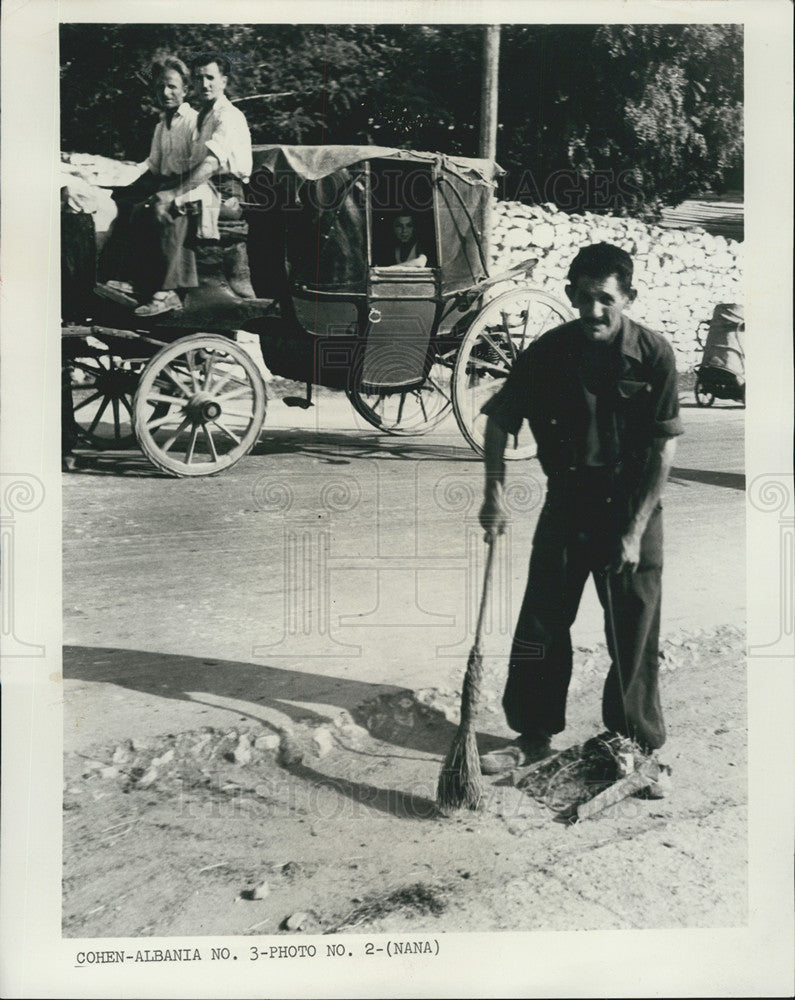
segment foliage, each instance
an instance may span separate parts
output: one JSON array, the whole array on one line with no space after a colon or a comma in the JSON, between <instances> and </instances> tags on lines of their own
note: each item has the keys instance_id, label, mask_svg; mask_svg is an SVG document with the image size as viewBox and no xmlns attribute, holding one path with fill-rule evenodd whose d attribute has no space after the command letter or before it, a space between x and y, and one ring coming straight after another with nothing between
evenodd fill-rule
<instances>
[{"instance_id":1,"label":"foliage","mask_svg":"<svg viewBox=\"0 0 795 1000\"><path fill-rule=\"evenodd\" d=\"M254 142L317 143L372 143L477 156L482 29L474 25L252 25L64 24L61 30L62 148L139 160L146 155L155 118L147 82L152 57L174 52L187 60L199 51L218 50L232 58L234 76L231 94L248 117ZM742 27L733 25L513 25L502 28L498 160L508 171L502 193L507 197L554 202L564 209L652 213L693 193L722 185L742 161Z\"/></svg>"}]
</instances>

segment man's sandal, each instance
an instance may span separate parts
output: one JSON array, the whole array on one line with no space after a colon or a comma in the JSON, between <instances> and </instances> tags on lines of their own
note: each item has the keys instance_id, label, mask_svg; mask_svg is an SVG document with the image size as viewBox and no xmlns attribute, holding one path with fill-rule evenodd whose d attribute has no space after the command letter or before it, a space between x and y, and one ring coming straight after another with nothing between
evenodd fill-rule
<instances>
[{"instance_id":1,"label":"man's sandal","mask_svg":"<svg viewBox=\"0 0 795 1000\"><path fill-rule=\"evenodd\" d=\"M155 316L168 312L181 310L183 307L182 302L176 292L172 291L159 291L154 294L150 302L140 306L134 310L135 315L145 317Z\"/></svg>"},{"instance_id":2,"label":"man's sandal","mask_svg":"<svg viewBox=\"0 0 795 1000\"><path fill-rule=\"evenodd\" d=\"M549 757L552 753L549 737L519 737L517 740L498 750L482 755L480 759L481 770L483 774L490 775L502 774L520 767L525 767Z\"/></svg>"}]
</instances>

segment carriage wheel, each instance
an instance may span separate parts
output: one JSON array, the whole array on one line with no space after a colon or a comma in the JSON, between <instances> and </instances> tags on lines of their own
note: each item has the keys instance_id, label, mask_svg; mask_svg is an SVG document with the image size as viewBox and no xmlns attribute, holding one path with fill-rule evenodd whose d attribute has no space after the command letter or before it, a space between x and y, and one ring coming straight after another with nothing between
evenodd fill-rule
<instances>
[{"instance_id":1,"label":"carriage wheel","mask_svg":"<svg viewBox=\"0 0 795 1000\"><path fill-rule=\"evenodd\" d=\"M156 354L144 368L134 400L135 430L141 448L155 466L176 476L208 476L228 469L251 450L257 440L264 420L266 405L265 389L257 365L242 348L224 337L210 334L195 334L176 341Z\"/></svg>"},{"instance_id":2,"label":"carriage wheel","mask_svg":"<svg viewBox=\"0 0 795 1000\"><path fill-rule=\"evenodd\" d=\"M697 377L695 385L695 398L698 407L708 407L712 406L715 400L715 395L706 389L701 378Z\"/></svg>"},{"instance_id":3,"label":"carriage wheel","mask_svg":"<svg viewBox=\"0 0 795 1000\"><path fill-rule=\"evenodd\" d=\"M464 337L455 364L452 383L452 399L455 416L463 435L478 454L483 454L486 417L480 413L481 407L501 388L519 353L544 331L572 319L573 315L567 306L545 292L534 288L518 287L497 296L482 308ZM524 424L518 435L509 436L505 453L505 459L521 459L534 457L536 450L535 442L528 427Z\"/></svg>"},{"instance_id":4,"label":"carriage wheel","mask_svg":"<svg viewBox=\"0 0 795 1000\"><path fill-rule=\"evenodd\" d=\"M357 413L378 430L393 435L423 435L438 425L449 415L452 406L451 387L451 375L453 352L448 355L437 357L421 387L408 390L384 392L366 392L357 387L347 389L346 394Z\"/></svg>"},{"instance_id":5,"label":"carriage wheel","mask_svg":"<svg viewBox=\"0 0 795 1000\"><path fill-rule=\"evenodd\" d=\"M71 392L74 427L80 439L98 449L127 448L135 443L132 404L143 360L123 359L104 351L87 348L85 356L70 358L66 364Z\"/></svg>"}]
</instances>

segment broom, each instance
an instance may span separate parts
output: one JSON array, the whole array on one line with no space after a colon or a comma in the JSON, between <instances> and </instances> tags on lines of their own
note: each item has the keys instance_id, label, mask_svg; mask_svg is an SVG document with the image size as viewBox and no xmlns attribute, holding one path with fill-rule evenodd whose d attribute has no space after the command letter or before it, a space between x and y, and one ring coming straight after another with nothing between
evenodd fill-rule
<instances>
[{"instance_id":1,"label":"broom","mask_svg":"<svg viewBox=\"0 0 795 1000\"><path fill-rule=\"evenodd\" d=\"M483 795L483 785L475 729L475 717L483 675L483 665L480 644L481 632L489 590L494 549L494 538L487 536L488 548L482 594L476 628L474 643L469 654L462 692L460 722L439 776L436 800L440 809L444 811L460 808L465 805L472 810L478 809Z\"/></svg>"}]
</instances>

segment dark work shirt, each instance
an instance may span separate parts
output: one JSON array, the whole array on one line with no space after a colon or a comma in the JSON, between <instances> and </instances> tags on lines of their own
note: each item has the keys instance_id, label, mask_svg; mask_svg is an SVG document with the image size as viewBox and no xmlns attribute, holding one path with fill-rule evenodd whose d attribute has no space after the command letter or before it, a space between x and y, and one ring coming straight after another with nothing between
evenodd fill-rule
<instances>
[{"instance_id":1,"label":"dark work shirt","mask_svg":"<svg viewBox=\"0 0 795 1000\"><path fill-rule=\"evenodd\" d=\"M612 345L589 345L577 319L546 332L520 354L502 388L483 406L483 412L492 417L507 434L516 434L526 418L536 440L539 460L547 477L579 472L590 464L601 464L622 477L630 493L638 486L654 439L678 436L683 432L679 411L675 358L671 346L662 336L623 316L621 329Z\"/></svg>"}]
</instances>

